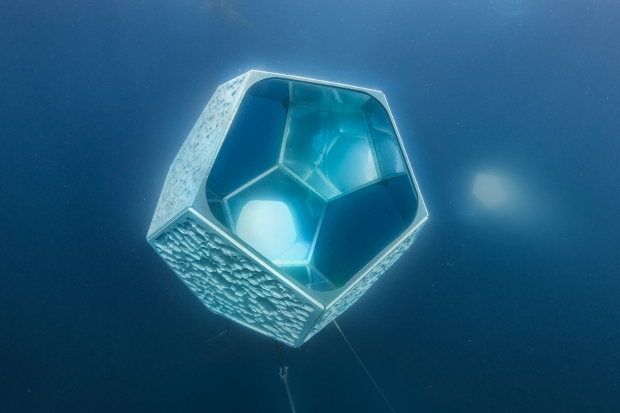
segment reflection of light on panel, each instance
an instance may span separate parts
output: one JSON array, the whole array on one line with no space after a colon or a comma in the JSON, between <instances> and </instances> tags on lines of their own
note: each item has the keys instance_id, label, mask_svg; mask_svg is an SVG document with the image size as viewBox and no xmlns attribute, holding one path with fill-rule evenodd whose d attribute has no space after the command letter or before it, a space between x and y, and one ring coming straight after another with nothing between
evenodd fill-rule
<instances>
[{"instance_id":1,"label":"reflection of light on panel","mask_svg":"<svg viewBox=\"0 0 620 413\"><path fill-rule=\"evenodd\" d=\"M327 208L327 203L326 203L323 208L317 227L308 256L308 260L311 260L312 256L321 227Z\"/></svg>"},{"instance_id":2,"label":"reflection of light on panel","mask_svg":"<svg viewBox=\"0 0 620 413\"><path fill-rule=\"evenodd\" d=\"M324 201L327 201L329 197L324 195L327 193L331 195L335 189L328 188L325 182L318 182L318 184L313 184L316 173L311 174L307 182L299 177L285 165L281 163L279 169L286 174L292 179L301 185L308 190L313 192L317 197ZM325 181L325 178L322 179ZM319 172L318 170L315 172Z\"/></svg>"},{"instance_id":3,"label":"reflection of light on panel","mask_svg":"<svg viewBox=\"0 0 620 413\"><path fill-rule=\"evenodd\" d=\"M291 213L288 207L285 203L278 201L258 201L254 200L245 204L241 211L236 226L237 235L260 253L270 260L280 257L294 246L297 235Z\"/></svg>"},{"instance_id":4,"label":"reflection of light on panel","mask_svg":"<svg viewBox=\"0 0 620 413\"><path fill-rule=\"evenodd\" d=\"M350 138L346 137L341 137L336 141L327 154L325 161L327 176L332 184L342 192L347 192L373 180L378 177L374 164L371 151L367 140L363 137Z\"/></svg>"},{"instance_id":5,"label":"reflection of light on panel","mask_svg":"<svg viewBox=\"0 0 620 413\"><path fill-rule=\"evenodd\" d=\"M290 265L304 265L308 263L307 259L309 248L305 245L297 241L291 248L286 251L280 256L273 260L274 264L279 266Z\"/></svg>"},{"instance_id":6,"label":"reflection of light on panel","mask_svg":"<svg viewBox=\"0 0 620 413\"><path fill-rule=\"evenodd\" d=\"M319 169L316 169L306 180L308 187L315 189L322 194L322 198L328 200L337 195L340 194L340 191L332 185L329 181Z\"/></svg>"},{"instance_id":7,"label":"reflection of light on panel","mask_svg":"<svg viewBox=\"0 0 620 413\"><path fill-rule=\"evenodd\" d=\"M374 150L374 154L379 165L378 169L384 180L405 173L405 165L389 121L384 114L377 113L376 106L371 111L370 115L366 117L372 138L372 146Z\"/></svg>"},{"instance_id":8,"label":"reflection of light on panel","mask_svg":"<svg viewBox=\"0 0 620 413\"><path fill-rule=\"evenodd\" d=\"M334 128L338 130L340 134L348 136L364 136L366 133L365 123L363 120L361 111L357 113L331 113L332 120L334 124Z\"/></svg>"},{"instance_id":9,"label":"reflection of light on panel","mask_svg":"<svg viewBox=\"0 0 620 413\"><path fill-rule=\"evenodd\" d=\"M379 178L379 164L376 158L365 113L358 109L337 110L327 107L311 109L307 107L291 105L289 109L289 114L281 154L281 161L296 178L324 199L328 200L348 192L358 189ZM319 91L304 87L304 92Z\"/></svg>"}]
</instances>

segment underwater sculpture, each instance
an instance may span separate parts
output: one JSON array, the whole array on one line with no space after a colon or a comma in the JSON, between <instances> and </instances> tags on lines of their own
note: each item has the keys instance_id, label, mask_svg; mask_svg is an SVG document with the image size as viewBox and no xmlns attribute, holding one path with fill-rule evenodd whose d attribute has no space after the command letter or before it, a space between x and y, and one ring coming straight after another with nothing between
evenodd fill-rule
<instances>
[{"instance_id":1,"label":"underwater sculpture","mask_svg":"<svg viewBox=\"0 0 620 413\"><path fill-rule=\"evenodd\" d=\"M220 86L197 121L170 168L147 237L148 242L203 303L212 311L293 347L300 346L353 304L413 243L428 215L383 94L373 90L292 76L256 71L250 71Z\"/></svg>"}]
</instances>

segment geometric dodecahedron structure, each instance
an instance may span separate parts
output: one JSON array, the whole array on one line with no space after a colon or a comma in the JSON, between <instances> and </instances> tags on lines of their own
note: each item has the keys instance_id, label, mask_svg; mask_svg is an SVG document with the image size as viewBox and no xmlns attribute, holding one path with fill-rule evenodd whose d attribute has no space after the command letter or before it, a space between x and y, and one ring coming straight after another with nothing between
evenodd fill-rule
<instances>
[{"instance_id":1,"label":"geometric dodecahedron structure","mask_svg":"<svg viewBox=\"0 0 620 413\"><path fill-rule=\"evenodd\" d=\"M250 71L220 86L201 115L170 168L146 239L173 270L210 310L291 346L299 347L355 302L415 240L428 215L384 95L379 91L292 76L256 71Z\"/></svg>"}]
</instances>

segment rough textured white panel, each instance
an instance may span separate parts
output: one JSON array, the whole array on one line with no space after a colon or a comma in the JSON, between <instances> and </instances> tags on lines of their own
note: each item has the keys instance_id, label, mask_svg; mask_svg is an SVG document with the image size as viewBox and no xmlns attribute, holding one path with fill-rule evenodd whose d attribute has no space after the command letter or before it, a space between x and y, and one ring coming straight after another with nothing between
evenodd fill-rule
<instances>
[{"instance_id":1,"label":"rough textured white panel","mask_svg":"<svg viewBox=\"0 0 620 413\"><path fill-rule=\"evenodd\" d=\"M185 217L170 226L153 241L155 249L175 272L205 305L213 312L250 326L277 340L292 346L299 346L299 340L317 315L311 315L316 309L308 302L303 302L295 291L240 252L225 239L205 228L192 218Z\"/></svg>"},{"instance_id":2,"label":"rough textured white panel","mask_svg":"<svg viewBox=\"0 0 620 413\"><path fill-rule=\"evenodd\" d=\"M204 177L209 173L235 109L242 95L241 91L249 74L246 73L220 86L216 91L199 118L173 162L166 178L147 237L149 237L178 214L192 202L199 188Z\"/></svg>"},{"instance_id":3,"label":"rough textured white panel","mask_svg":"<svg viewBox=\"0 0 620 413\"><path fill-rule=\"evenodd\" d=\"M312 336L320 331L328 324L345 311L359 299L379 278L384 273L391 267L394 263L414 242L424 224L422 224L406 238L393 250L348 291L335 302L331 307L327 308L305 338L304 342L308 341Z\"/></svg>"}]
</instances>

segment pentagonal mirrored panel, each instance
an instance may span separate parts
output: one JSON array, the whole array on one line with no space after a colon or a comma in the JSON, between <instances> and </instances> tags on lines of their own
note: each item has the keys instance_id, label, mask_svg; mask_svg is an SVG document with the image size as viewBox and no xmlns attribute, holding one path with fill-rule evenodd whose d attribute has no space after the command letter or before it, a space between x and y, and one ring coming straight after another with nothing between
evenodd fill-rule
<instances>
[{"instance_id":1,"label":"pentagonal mirrored panel","mask_svg":"<svg viewBox=\"0 0 620 413\"><path fill-rule=\"evenodd\" d=\"M285 167L325 199L330 199L377 181L379 177L378 162L374 154L374 148L365 113L360 109L337 110L322 106L311 107L291 105L285 134L283 151L281 161Z\"/></svg>"},{"instance_id":2,"label":"pentagonal mirrored panel","mask_svg":"<svg viewBox=\"0 0 620 413\"><path fill-rule=\"evenodd\" d=\"M305 265L309 262L321 219L327 204L319 197L297 182L281 170L274 168L223 199L225 213L233 231L243 240L276 265L283 266Z\"/></svg>"},{"instance_id":3,"label":"pentagonal mirrored panel","mask_svg":"<svg viewBox=\"0 0 620 413\"><path fill-rule=\"evenodd\" d=\"M247 91L238 109L207 180L207 197L210 202L217 204L226 196L277 164L280 152L287 111L288 93L288 83L282 80L270 79L256 84Z\"/></svg>"},{"instance_id":4,"label":"pentagonal mirrored panel","mask_svg":"<svg viewBox=\"0 0 620 413\"><path fill-rule=\"evenodd\" d=\"M346 193L377 180L379 176L374 155L371 146L371 142L364 114L360 112L355 113L341 112L343 113L331 112L329 117L331 125L332 134L324 161L320 166L330 183L342 193Z\"/></svg>"},{"instance_id":5,"label":"pentagonal mirrored panel","mask_svg":"<svg viewBox=\"0 0 620 413\"><path fill-rule=\"evenodd\" d=\"M392 194L386 183L382 182L361 189L329 203L319 234L311 263L316 270L327 277L334 286L342 287L360 270L411 224L411 217L417 205L415 202L403 203ZM407 187L397 189L411 191L411 186Z\"/></svg>"}]
</instances>

